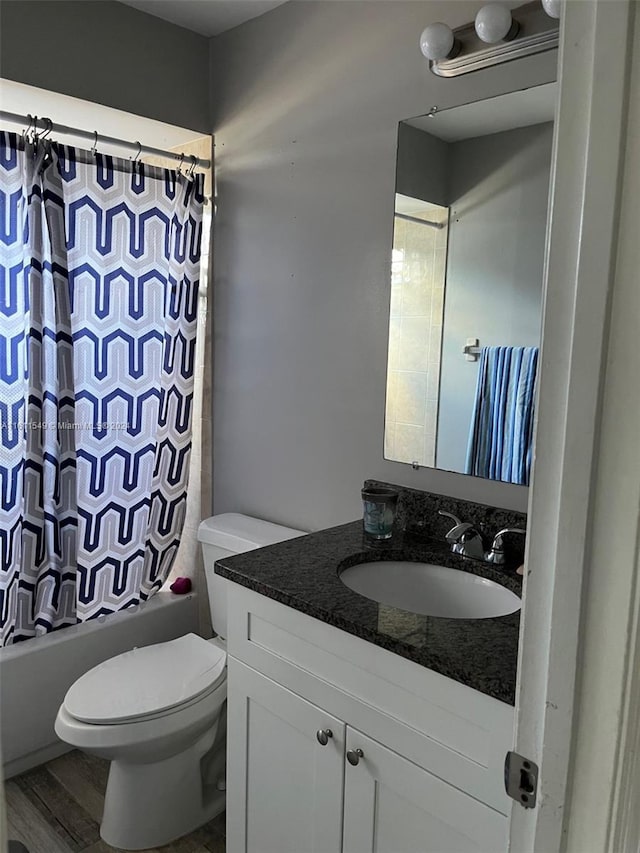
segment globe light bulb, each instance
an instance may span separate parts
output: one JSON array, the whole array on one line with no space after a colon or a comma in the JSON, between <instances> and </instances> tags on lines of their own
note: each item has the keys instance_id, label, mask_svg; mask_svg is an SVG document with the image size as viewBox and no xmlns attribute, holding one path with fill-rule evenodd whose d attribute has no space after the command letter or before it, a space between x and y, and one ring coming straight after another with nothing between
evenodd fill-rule
<instances>
[{"instance_id":1,"label":"globe light bulb","mask_svg":"<svg viewBox=\"0 0 640 853\"><path fill-rule=\"evenodd\" d=\"M560 19L561 9L561 0L542 0L542 5L547 15L552 18L556 19Z\"/></svg>"},{"instance_id":2,"label":"globe light bulb","mask_svg":"<svg viewBox=\"0 0 640 853\"><path fill-rule=\"evenodd\" d=\"M518 24L514 25L510 10L505 6L499 3L491 3L482 7L477 14L475 20L475 32L484 43L493 44L503 40L509 40L516 35Z\"/></svg>"},{"instance_id":3,"label":"globe light bulb","mask_svg":"<svg viewBox=\"0 0 640 853\"><path fill-rule=\"evenodd\" d=\"M433 61L445 59L451 55L455 46L455 39L452 31L450 27L443 23L435 23L427 26L423 31L420 37L420 47L421 51L426 58Z\"/></svg>"}]
</instances>

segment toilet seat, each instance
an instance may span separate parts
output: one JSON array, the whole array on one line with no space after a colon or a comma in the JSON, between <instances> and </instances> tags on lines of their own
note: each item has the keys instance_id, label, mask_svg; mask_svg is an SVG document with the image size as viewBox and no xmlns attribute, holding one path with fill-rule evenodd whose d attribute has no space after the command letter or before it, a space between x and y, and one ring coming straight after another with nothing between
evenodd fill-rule
<instances>
[{"instance_id":1,"label":"toilet seat","mask_svg":"<svg viewBox=\"0 0 640 853\"><path fill-rule=\"evenodd\" d=\"M193 742L199 735L214 726L227 697L226 676L214 688L199 699L176 708L169 712L126 723L104 724L94 724L81 721L72 716L63 703L58 712L54 728L59 738L72 746L112 760L114 756L125 750L129 761L139 760L148 761L151 754L158 760L179 751L183 746Z\"/></svg>"},{"instance_id":2,"label":"toilet seat","mask_svg":"<svg viewBox=\"0 0 640 853\"><path fill-rule=\"evenodd\" d=\"M175 640L135 649L116 656L98 665L79 678L67 692L62 706L69 716L82 723L107 726L146 721L175 713L197 703L217 688L226 677L226 654L223 649L194 634L188 634Z\"/></svg>"}]
</instances>

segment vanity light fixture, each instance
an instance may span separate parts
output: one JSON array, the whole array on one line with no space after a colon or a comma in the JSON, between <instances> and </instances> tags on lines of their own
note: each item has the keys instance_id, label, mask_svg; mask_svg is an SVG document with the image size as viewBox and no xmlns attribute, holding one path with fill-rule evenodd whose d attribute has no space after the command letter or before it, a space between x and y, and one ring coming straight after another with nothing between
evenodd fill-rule
<instances>
[{"instance_id":1,"label":"vanity light fixture","mask_svg":"<svg viewBox=\"0 0 640 853\"><path fill-rule=\"evenodd\" d=\"M561 11L561 0L541 0L543 8L547 14L551 17L555 19L559 19Z\"/></svg>"},{"instance_id":2,"label":"vanity light fixture","mask_svg":"<svg viewBox=\"0 0 640 853\"><path fill-rule=\"evenodd\" d=\"M519 23L513 19L510 9L501 3L490 3L480 9L475 18L475 30L480 40L488 44L494 44L501 41L511 41L516 37L519 31Z\"/></svg>"},{"instance_id":3,"label":"vanity light fixture","mask_svg":"<svg viewBox=\"0 0 640 853\"><path fill-rule=\"evenodd\" d=\"M452 29L447 25L443 23L437 22L426 27L423 31L420 38L420 47L421 51L426 58L430 60L436 60L449 59L455 57L458 53L460 49L460 44L455 38Z\"/></svg>"},{"instance_id":4,"label":"vanity light fixture","mask_svg":"<svg viewBox=\"0 0 640 853\"><path fill-rule=\"evenodd\" d=\"M452 77L557 48L559 40L559 20L562 0L533 0L511 11L508 7L500 3L488 3L480 9L473 23L451 30L447 25L440 23L428 25L421 35L420 46L434 74L444 77Z\"/></svg>"}]
</instances>

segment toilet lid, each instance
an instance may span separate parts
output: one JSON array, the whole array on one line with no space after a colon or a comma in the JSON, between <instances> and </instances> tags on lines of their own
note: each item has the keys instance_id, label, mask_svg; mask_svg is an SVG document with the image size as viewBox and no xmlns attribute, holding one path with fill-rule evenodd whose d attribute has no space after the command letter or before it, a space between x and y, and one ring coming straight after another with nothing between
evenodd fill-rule
<instances>
[{"instance_id":1,"label":"toilet lid","mask_svg":"<svg viewBox=\"0 0 640 853\"><path fill-rule=\"evenodd\" d=\"M175 640L135 649L116 656L94 667L78 679L67 692L64 702L67 711L75 718L83 722L108 724L131 721L178 707L209 691L225 676L226 653L215 645L194 634L188 634Z\"/></svg>"}]
</instances>

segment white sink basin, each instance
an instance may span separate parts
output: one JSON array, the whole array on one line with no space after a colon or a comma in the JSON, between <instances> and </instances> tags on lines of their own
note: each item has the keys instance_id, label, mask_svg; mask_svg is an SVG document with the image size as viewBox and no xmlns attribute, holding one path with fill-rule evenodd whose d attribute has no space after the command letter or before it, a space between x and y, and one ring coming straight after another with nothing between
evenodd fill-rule
<instances>
[{"instance_id":1,"label":"white sink basin","mask_svg":"<svg viewBox=\"0 0 640 853\"><path fill-rule=\"evenodd\" d=\"M339 576L342 582L352 590L369 599L419 614L438 617L460 619L481 619L508 615L520 609L521 599L502 585L468 572L427 563L400 561L376 561L357 564L343 570Z\"/></svg>"}]
</instances>

